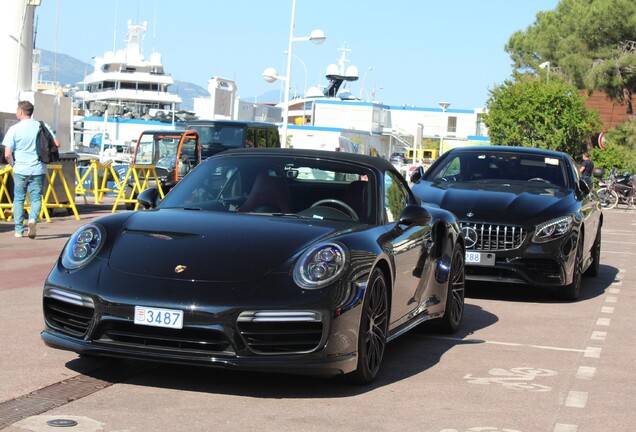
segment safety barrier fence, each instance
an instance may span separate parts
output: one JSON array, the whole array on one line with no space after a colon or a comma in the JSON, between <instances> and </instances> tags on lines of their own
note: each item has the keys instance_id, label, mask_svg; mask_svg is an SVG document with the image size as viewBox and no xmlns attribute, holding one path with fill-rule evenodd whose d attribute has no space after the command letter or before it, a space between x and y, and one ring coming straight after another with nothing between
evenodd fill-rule
<instances>
[{"instance_id":1,"label":"safety barrier fence","mask_svg":"<svg viewBox=\"0 0 636 432\"><path fill-rule=\"evenodd\" d=\"M132 164L128 166L126 173L121 180L111 162L102 164L97 161L92 161L89 167L82 172L75 166L76 185L69 185L64 175L62 164L49 164L46 176L48 181L42 200L42 208L39 216L39 220L51 221L51 214L54 209L66 209L69 214L73 213L76 219L80 219L75 202L75 196L82 196L86 205L88 203L87 195L92 195L96 205L102 203L106 193L117 194L112 210L115 214L119 205L125 205L127 210L138 209L137 194L152 185L157 188L162 199L164 195L155 165L148 165ZM13 208L12 195L9 189L9 179L13 180L13 168L8 165L0 170L0 220L11 221L13 217ZM28 191L24 205L26 215L30 207L30 198ZM108 185L113 181L114 187Z\"/></svg>"},{"instance_id":2,"label":"safety barrier fence","mask_svg":"<svg viewBox=\"0 0 636 432\"><path fill-rule=\"evenodd\" d=\"M155 165L135 164L130 164L125 176L121 183L120 189L112 209L112 213L116 212L117 208L120 204L124 204L127 209L132 209L137 210L139 205L136 198L139 193L144 190L153 182L157 188L162 199L164 195L157 173Z\"/></svg>"},{"instance_id":3,"label":"safety barrier fence","mask_svg":"<svg viewBox=\"0 0 636 432\"><path fill-rule=\"evenodd\" d=\"M71 211L78 221L80 218L74 202L74 196L64 176L62 164L49 164L46 175L47 181L47 187L42 199L42 207L39 216L39 220L45 219L47 222L51 222L50 215L52 209L67 209L70 215ZM13 218L13 204L11 195L8 186L10 177L14 181L13 171L12 167L8 165L0 171L0 219L10 222ZM27 191L24 207L26 216L30 208L30 197ZM57 187L61 188L65 196L59 194L56 190Z\"/></svg>"},{"instance_id":4,"label":"safety barrier fence","mask_svg":"<svg viewBox=\"0 0 636 432\"><path fill-rule=\"evenodd\" d=\"M85 205L87 202L87 195L92 194L94 199L94 204L99 204L103 201L105 193L118 193L121 189L121 182L111 160L103 164L96 160L92 160L87 169L81 172L77 164L75 168L77 182L75 189L75 194L83 197ZM110 182L114 182L115 188L108 187ZM89 185L88 189L86 186L87 182Z\"/></svg>"}]
</instances>

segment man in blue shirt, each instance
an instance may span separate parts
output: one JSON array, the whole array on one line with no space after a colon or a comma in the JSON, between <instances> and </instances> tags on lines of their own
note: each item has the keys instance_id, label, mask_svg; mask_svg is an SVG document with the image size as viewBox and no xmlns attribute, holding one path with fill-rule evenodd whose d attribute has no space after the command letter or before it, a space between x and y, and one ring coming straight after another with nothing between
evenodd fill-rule
<instances>
[{"instance_id":1,"label":"man in blue shirt","mask_svg":"<svg viewBox=\"0 0 636 432\"><path fill-rule=\"evenodd\" d=\"M14 186L13 214L15 222L15 237L23 237L25 233L24 218L24 202L28 191L31 202L26 234L32 239L36 237L36 226L42 203L42 192L45 175L47 171L47 165L38 160L37 149L37 139L40 125L38 121L31 118L34 110L33 104L28 101L20 101L17 107L16 116L19 122L8 129L2 143L5 147L5 158L9 164L13 166ZM44 125L49 129L57 147L60 148L60 143L49 126Z\"/></svg>"},{"instance_id":2,"label":"man in blue shirt","mask_svg":"<svg viewBox=\"0 0 636 432\"><path fill-rule=\"evenodd\" d=\"M582 154L583 160L582 164L580 168L580 172L583 177L591 177L593 172L594 167L594 163L590 160L589 155L587 152Z\"/></svg>"}]
</instances>

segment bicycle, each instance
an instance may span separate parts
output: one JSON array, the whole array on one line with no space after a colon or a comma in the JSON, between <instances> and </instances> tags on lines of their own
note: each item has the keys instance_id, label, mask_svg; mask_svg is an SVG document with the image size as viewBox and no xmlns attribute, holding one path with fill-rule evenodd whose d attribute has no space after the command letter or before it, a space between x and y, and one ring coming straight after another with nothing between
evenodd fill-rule
<instances>
[{"instance_id":1,"label":"bicycle","mask_svg":"<svg viewBox=\"0 0 636 432\"><path fill-rule=\"evenodd\" d=\"M613 169L605 182L598 182L602 187L596 191L602 207L607 209L611 209L615 207L620 203L626 204L630 210L633 207L634 203L635 190L634 183L634 176L630 176L628 172L624 172L622 176L616 176Z\"/></svg>"}]
</instances>

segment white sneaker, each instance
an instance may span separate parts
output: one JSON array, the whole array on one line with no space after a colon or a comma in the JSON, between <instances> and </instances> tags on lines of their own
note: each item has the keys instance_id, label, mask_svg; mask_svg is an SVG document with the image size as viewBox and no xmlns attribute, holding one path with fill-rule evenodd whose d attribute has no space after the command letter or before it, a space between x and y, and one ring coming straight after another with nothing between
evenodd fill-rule
<instances>
[{"instance_id":1,"label":"white sneaker","mask_svg":"<svg viewBox=\"0 0 636 432\"><path fill-rule=\"evenodd\" d=\"M28 236L30 239L34 239L36 236L36 232L37 230L36 225L36 221L32 219L30 220L29 220L27 225L28 227Z\"/></svg>"},{"instance_id":2,"label":"white sneaker","mask_svg":"<svg viewBox=\"0 0 636 432\"><path fill-rule=\"evenodd\" d=\"M17 238L21 238L24 237L24 234L22 233L15 232L14 236Z\"/></svg>"}]
</instances>

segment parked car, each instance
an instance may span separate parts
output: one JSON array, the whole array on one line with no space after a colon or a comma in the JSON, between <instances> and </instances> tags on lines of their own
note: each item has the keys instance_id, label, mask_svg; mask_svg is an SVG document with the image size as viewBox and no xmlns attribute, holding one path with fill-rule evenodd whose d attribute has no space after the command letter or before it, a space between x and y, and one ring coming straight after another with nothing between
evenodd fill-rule
<instances>
[{"instance_id":1,"label":"parked car","mask_svg":"<svg viewBox=\"0 0 636 432\"><path fill-rule=\"evenodd\" d=\"M407 161L405 155L401 153L393 153L390 157L389 159L391 163L400 165L405 164L406 164Z\"/></svg>"},{"instance_id":2,"label":"parked car","mask_svg":"<svg viewBox=\"0 0 636 432\"><path fill-rule=\"evenodd\" d=\"M411 177L413 192L429 205L435 205L452 212L459 218L466 244L466 276L468 280L521 283L537 286L555 287L563 299L576 300L580 295L582 275L596 276L599 270L601 243L601 228L603 220L600 204L593 192L591 178L580 178L574 162L567 154L553 151L516 147L485 146L456 148L445 153L425 172L418 168Z\"/></svg>"},{"instance_id":3,"label":"parked car","mask_svg":"<svg viewBox=\"0 0 636 432\"><path fill-rule=\"evenodd\" d=\"M387 342L424 321L447 333L459 329L464 309L464 240L455 216L445 210L423 207L403 178L387 160L357 154L312 150L256 148L224 151L200 163L159 202L157 189L145 189L137 199L148 210L108 215L82 227L71 236L46 281L43 293L45 328L41 336L47 345L88 355L122 357L211 366L328 375L346 374L355 383L370 383L379 371Z\"/></svg>"}]
</instances>

